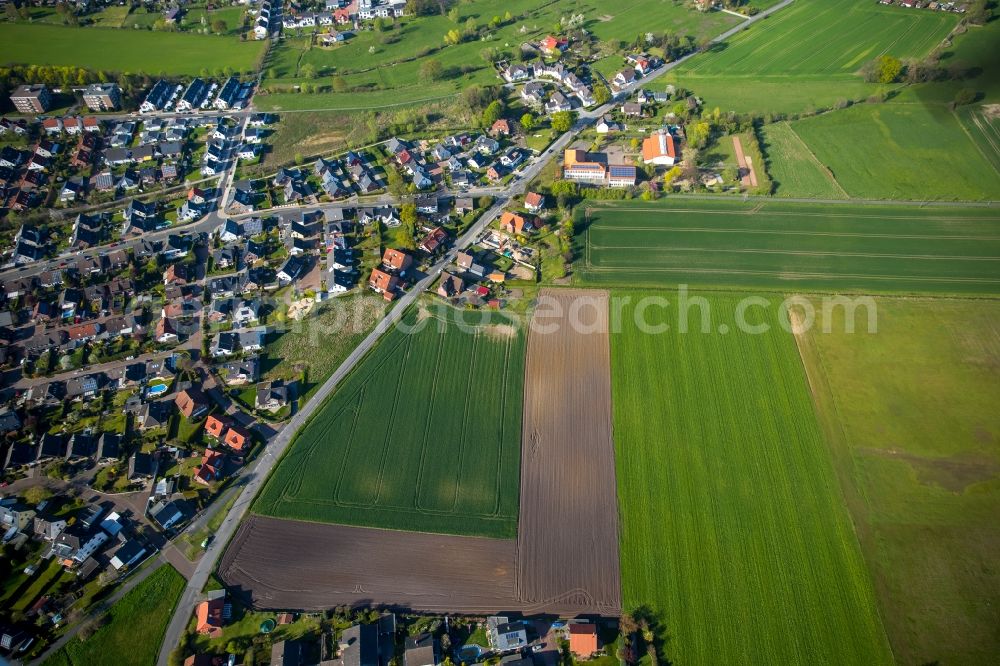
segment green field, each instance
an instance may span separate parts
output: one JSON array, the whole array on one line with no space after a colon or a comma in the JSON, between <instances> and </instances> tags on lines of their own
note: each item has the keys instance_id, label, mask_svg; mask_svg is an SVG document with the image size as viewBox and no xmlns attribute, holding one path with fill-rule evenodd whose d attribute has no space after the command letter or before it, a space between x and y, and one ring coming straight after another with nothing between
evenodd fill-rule
<instances>
[{"instance_id":1,"label":"green field","mask_svg":"<svg viewBox=\"0 0 1000 666\"><path fill-rule=\"evenodd\" d=\"M512 538L516 534L519 480L521 402L523 379L524 332L503 314L467 313L433 303L408 312L403 322L424 324L414 335L395 327L386 335L300 433L266 485L253 510L278 517L398 529ZM460 316L482 324L465 330L456 323Z\"/></svg>"},{"instance_id":2,"label":"green field","mask_svg":"<svg viewBox=\"0 0 1000 666\"><path fill-rule=\"evenodd\" d=\"M994 302L878 298L878 334L844 334L843 311L838 310L827 335L815 326L811 335L800 337L802 353L841 481L882 608L882 616L897 659L900 664L991 664L1000 650L996 610L1000 604L1000 572L995 564L1000 541L1000 425L998 368L1000 364L1000 305Z\"/></svg>"},{"instance_id":3,"label":"green field","mask_svg":"<svg viewBox=\"0 0 1000 666\"><path fill-rule=\"evenodd\" d=\"M762 131L767 159L767 169L775 185L774 193L778 196L788 196L830 199L843 199L849 197L826 167L820 162L787 122L781 122L763 126Z\"/></svg>"},{"instance_id":4,"label":"green field","mask_svg":"<svg viewBox=\"0 0 1000 666\"><path fill-rule=\"evenodd\" d=\"M100 627L86 642L75 637L61 649L44 662L43 666L104 666L108 664L128 664L143 666L155 664L167 625L185 585L185 580L171 565L163 565L113 605L108 614L107 623Z\"/></svg>"},{"instance_id":5,"label":"green field","mask_svg":"<svg viewBox=\"0 0 1000 666\"><path fill-rule=\"evenodd\" d=\"M886 88L864 82L857 73L865 63L885 53L901 58L922 57L946 37L959 19L954 15L942 12L912 11L895 6L885 7L869 0L797 0L793 4L682 65L665 79L683 85L702 97L708 106L741 112L774 113L797 113L831 107L840 100L861 100Z\"/></svg>"},{"instance_id":6,"label":"green field","mask_svg":"<svg viewBox=\"0 0 1000 666\"><path fill-rule=\"evenodd\" d=\"M671 322L670 333L659 335L641 332L633 324L634 305L623 308L624 331L612 335L611 346L617 479L621 522L621 572L624 608L649 607L669 634L661 657L683 664L889 664L892 660L868 575L809 396L793 337L777 327L776 308L754 309L748 323L768 323L773 329L767 334L675 333L676 299L665 309L646 311L648 323ZM714 321L732 322L738 298L711 294L707 299ZM616 291L615 296L638 299L649 294Z\"/></svg>"},{"instance_id":7,"label":"green field","mask_svg":"<svg viewBox=\"0 0 1000 666\"><path fill-rule=\"evenodd\" d=\"M852 197L924 200L1000 200L1000 171L996 165L1000 160L1000 145L987 145L983 139L972 140L955 114L942 105L888 103L884 104L865 104L793 122L791 127L822 163L828 166L839 183Z\"/></svg>"},{"instance_id":8,"label":"green field","mask_svg":"<svg viewBox=\"0 0 1000 666\"><path fill-rule=\"evenodd\" d=\"M757 76L779 74L785 76L800 74L852 74L865 63L883 54L904 58L923 56L944 39L958 20L954 14L928 11L909 11L896 7L885 7L866 0L797 0L793 4L727 41L724 45L694 59L682 66L681 71L689 75Z\"/></svg>"},{"instance_id":9,"label":"green field","mask_svg":"<svg viewBox=\"0 0 1000 666\"><path fill-rule=\"evenodd\" d=\"M811 204L669 197L653 203L592 204L577 216L576 281L583 285L675 285L684 283L725 287L914 293L996 293L1000 288L1000 212L987 208L925 207L897 205Z\"/></svg>"},{"instance_id":10,"label":"green field","mask_svg":"<svg viewBox=\"0 0 1000 666\"><path fill-rule=\"evenodd\" d=\"M1000 113L1000 109L977 105L960 109L956 112L965 131L983 157L991 164L996 174L1000 177Z\"/></svg>"},{"instance_id":11,"label":"green field","mask_svg":"<svg viewBox=\"0 0 1000 666\"><path fill-rule=\"evenodd\" d=\"M140 72L171 75L197 75L204 69L215 70L229 67L236 71L252 71L263 48L263 42L241 42L231 37L198 35L194 34L97 28L75 28L49 25L0 23L0 64L72 65L94 70Z\"/></svg>"}]
</instances>

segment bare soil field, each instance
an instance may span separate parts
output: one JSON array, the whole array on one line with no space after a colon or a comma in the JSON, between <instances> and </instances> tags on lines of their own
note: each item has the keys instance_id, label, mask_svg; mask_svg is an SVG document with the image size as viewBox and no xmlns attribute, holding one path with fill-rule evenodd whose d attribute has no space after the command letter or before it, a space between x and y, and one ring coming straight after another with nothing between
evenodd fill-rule
<instances>
[{"instance_id":1,"label":"bare soil field","mask_svg":"<svg viewBox=\"0 0 1000 666\"><path fill-rule=\"evenodd\" d=\"M341 606L390 606L417 610L481 613L515 610L519 605L514 597L515 541L386 530L296 521L253 515L242 524L219 564L219 574L229 588L258 608L312 611Z\"/></svg>"},{"instance_id":2,"label":"bare soil field","mask_svg":"<svg viewBox=\"0 0 1000 666\"><path fill-rule=\"evenodd\" d=\"M612 424L607 292L590 290L543 290L535 314L535 323L529 335L525 374L525 394L523 416L521 490L517 563L517 596L526 607L559 605L578 606L600 613L617 614L621 609L617 503ZM542 323L553 331L543 332Z\"/></svg>"}]
</instances>

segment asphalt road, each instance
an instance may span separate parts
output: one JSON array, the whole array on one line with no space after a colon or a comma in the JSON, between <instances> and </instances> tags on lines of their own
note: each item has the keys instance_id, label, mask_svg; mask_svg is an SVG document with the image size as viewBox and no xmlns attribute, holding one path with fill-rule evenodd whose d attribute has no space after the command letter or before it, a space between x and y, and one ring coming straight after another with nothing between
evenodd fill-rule
<instances>
[{"instance_id":1,"label":"asphalt road","mask_svg":"<svg viewBox=\"0 0 1000 666\"><path fill-rule=\"evenodd\" d=\"M521 194L552 158L561 154L580 132L613 108L637 89L648 86L651 81L693 57L694 53L664 65L633 84L617 92L610 102L593 110L580 112L574 128L560 137L528 164L506 188L480 188L455 194L466 196L493 195L494 203L479 219L427 273L423 278L398 300L389 312L318 390L316 394L273 438L262 455L241 475L239 495L216 532L214 543L196 565L168 627L158 660L159 666L167 666L168 655L178 643L222 550L231 538L260 488L298 431L346 376L374 346L383 334L398 322L403 314L454 260L457 253L471 245L482 231L497 218L512 197ZM219 178L219 194L216 200L217 209L200 220L181 229L164 229L118 243L118 247L133 246L143 240L160 240L180 231L191 233L213 231L227 216L223 209L229 197L235 173L235 158ZM0 272L0 277L33 275L57 267L66 257ZM716 37L715 42L723 41L753 23L790 4L794 0L785 0ZM73 256L93 256L108 252L111 246L99 246ZM226 113L240 118L242 133L252 109ZM340 203L290 209L299 210L334 208L358 203ZM123 594L141 579L137 575L119 592ZM374 200L379 203L394 202L389 196ZM157 567L149 566L143 577ZM121 119L137 117L122 114ZM117 592L111 599L120 598ZM155 114L165 116L177 114Z\"/></svg>"}]
</instances>

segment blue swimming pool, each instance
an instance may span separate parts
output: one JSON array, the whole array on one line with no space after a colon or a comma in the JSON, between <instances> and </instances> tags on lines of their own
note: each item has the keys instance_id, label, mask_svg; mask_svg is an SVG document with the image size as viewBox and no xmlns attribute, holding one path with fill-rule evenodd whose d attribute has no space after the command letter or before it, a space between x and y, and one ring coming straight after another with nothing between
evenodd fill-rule
<instances>
[{"instance_id":1,"label":"blue swimming pool","mask_svg":"<svg viewBox=\"0 0 1000 666\"><path fill-rule=\"evenodd\" d=\"M168 390L168 386L165 384L159 384L151 386L147 389L147 395L153 396L158 395L164 393Z\"/></svg>"}]
</instances>

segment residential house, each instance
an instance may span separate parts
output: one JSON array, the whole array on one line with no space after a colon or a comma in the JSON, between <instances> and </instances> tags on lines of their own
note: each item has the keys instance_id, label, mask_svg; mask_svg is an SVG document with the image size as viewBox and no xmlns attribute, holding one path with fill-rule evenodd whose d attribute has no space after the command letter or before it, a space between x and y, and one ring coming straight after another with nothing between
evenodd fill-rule
<instances>
[{"instance_id":1,"label":"residential house","mask_svg":"<svg viewBox=\"0 0 1000 666\"><path fill-rule=\"evenodd\" d=\"M588 659L599 650L597 628L595 624L588 622L572 622L568 624L569 634L569 645L571 653L579 659Z\"/></svg>"},{"instance_id":2,"label":"residential house","mask_svg":"<svg viewBox=\"0 0 1000 666\"><path fill-rule=\"evenodd\" d=\"M528 645L526 629L524 624L508 622L508 618L503 616L489 616L487 620L487 634L490 646L494 650L501 653L514 651L522 649Z\"/></svg>"},{"instance_id":3,"label":"residential house","mask_svg":"<svg viewBox=\"0 0 1000 666\"><path fill-rule=\"evenodd\" d=\"M156 464L152 455L147 453L136 452L129 458L128 465L128 478L134 482L152 478L156 469Z\"/></svg>"},{"instance_id":4,"label":"residential house","mask_svg":"<svg viewBox=\"0 0 1000 666\"><path fill-rule=\"evenodd\" d=\"M424 632L415 636L407 637L404 644L404 651L403 666L438 666L442 661L440 656L438 643L433 634Z\"/></svg>"},{"instance_id":5,"label":"residential house","mask_svg":"<svg viewBox=\"0 0 1000 666\"><path fill-rule=\"evenodd\" d=\"M518 235L528 233L534 230L535 226L533 220L529 217L517 214L510 211L504 211L501 217L500 224L500 228L509 233Z\"/></svg>"},{"instance_id":6,"label":"residential house","mask_svg":"<svg viewBox=\"0 0 1000 666\"><path fill-rule=\"evenodd\" d=\"M476 278L481 278L485 276L486 270L484 266L476 262L474 255L468 252L459 252L456 256L456 265L466 273Z\"/></svg>"},{"instance_id":7,"label":"residential house","mask_svg":"<svg viewBox=\"0 0 1000 666\"><path fill-rule=\"evenodd\" d=\"M238 425L232 425L226 432L223 440L224 444L238 454L243 454L247 452L250 446L252 441L250 432Z\"/></svg>"},{"instance_id":8,"label":"residential house","mask_svg":"<svg viewBox=\"0 0 1000 666\"><path fill-rule=\"evenodd\" d=\"M387 248L384 253L382 259L382 265L387 271L394 272L402 272L408 269L413 261L412 257L408 254L400 250L393 248Z\"/></svg>"},{"instance_id":9,"label":"residential house","mask_svg":"<svg viewBox=\"0 0 1000 666\"><path fill-rule=\"evenodd\" d=\"M274 412L278 411L288 404L289 398L289 387L280 381L273 381L271 382L265 382L257 385L255 405L256 409Z\"/></svg>"},{"instance_id":10,"label":"residential house","mask_svg":"<svg viewBox=\"0 0 1000 666\"><path fill-rule=\"evenodd\" d=\"M540 213L544 208L545 203L544 196L541 194L533 192L529 192L525 195L524 206L525 204L525 209L532 213Z\"/></svg>"},{"instance_id":11,"label":"residential house","mask_svg":"<svg viewBox=\"0 0 1000 666\"><path fill-rule=\"evenodd\" d=\"M225 363L219 367L224 373L224 378L227 384L232 385L239 385L254 382L259 378L260 370L259 358L255 356L251 356L240 360Z\"/></svg>"},{"instance_id":12,"label":"residential house","mask_svg":"<svg viewBox=\"0 0 1000 666\"><path fill-rule=\"evenodd\" d=\"M153 505L150 509L150 514L157 523L164 529L169 529L185 519L185 512L181 503L177 500L170 501L160 500Z\"/></svg>"},{"instance_id":13,"label":"residential house","mask_svg":"<svg viewBox=\"0 0 1000 666\"><path fill-rule=\"evenodd\" d=\"M221 636L224 623L224 610L226 605L224 596L220 596L215 598L200 602L196 608L196 630L198 634L205 635L214 638Z\"/></svg>"},{"instance_id":14,"label":"residential house","mask_svg":"<svg viewBox=\"0 0 1000 666\"><path fill-rule=\"evenodd\" d=\"M369 281L370 288L377 293L386 295L388 299L391 299L398 287L398 278L394 275L390 274L378 269L373 269Z\"/></svg>"},{"instance_id":15,"label":"residential house","mask_svg":"<svg viewBox=\"0 0 1000 666\"><path fill-rule=\"evenodd\" d=\"M441 280L438 287L437 294L444 298L450 298L455 296L462 292L464 288L464 283L462 279L456 275L446 272L442 272Z\"/></svg>"},{"instance_id":16,"label":"residential house","mask_svg":"<svg viewBox=\"0 0 1000 666\"><path fill-rule=\"evenodd\" d=\"M70 568L78 566L97 552L100 547L109 539L108 534L102 530L87 530L81 525L73 525L62 531L53 543L53 552L62 562L63 566Z\"/></svg>"},{"instance_id":17,"label":"residential house","mask_svg":"<svg viewBox=\"0 0 1000 666\"><path fill-rule=\"evenodd\" d=\"M432 254L439 249L448 237L448 233L440 226L431 230L421 241L419 245L420 249L428 254Z\"/></svg>"},{"instance_id":18,"label":"residential house","mask_svg":"<svg viewBox=\"0 0 1000 666\"><path fill-rule=\"evenodd\" d=\"M194 388L189 388L179 392L175 398L175 403L182 415L189 420L196 420L207 413L209 405L207 397L198 389Z\"/></svg>"},{"instance_id":19,"label":"residential house","mask_svg":"<svg viewBox=\"0 0 1000 666\"><path fill-rule=\"evenodd\" d=\"M303 257L297 256L289 256L277 273L278 280L283 285L291 284L300 278L306 267L306 261Z\"/></svg>"}]
</instances>

